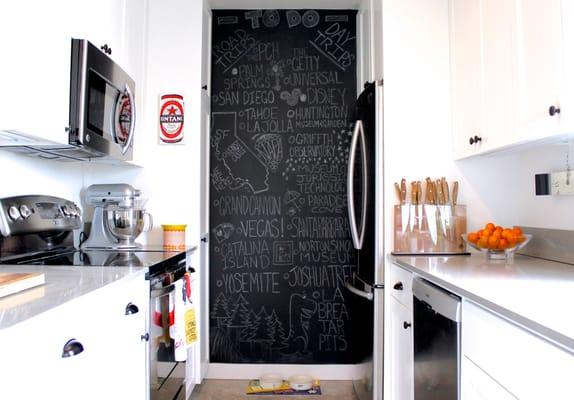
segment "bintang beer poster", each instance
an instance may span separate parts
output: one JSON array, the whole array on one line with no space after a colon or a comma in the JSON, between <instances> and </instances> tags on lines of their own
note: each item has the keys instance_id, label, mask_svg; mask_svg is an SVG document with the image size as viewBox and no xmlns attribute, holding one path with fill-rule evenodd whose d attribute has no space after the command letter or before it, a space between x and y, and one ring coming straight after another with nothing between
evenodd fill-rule
<instances>
[{"instance_id":1,"label":"bintang beer poster","mask_svg":"<svg viewBox=\"0 0 574 400\"><path fill-rule=\"evenodd\" d=\"M159 119L159 137L160 143L171 144L178 143L182 143L184 138L184 100L182 95L176 94L166 94L160 96L160 104L159 108L160 112Z\"/></svg>"}]
</instances>

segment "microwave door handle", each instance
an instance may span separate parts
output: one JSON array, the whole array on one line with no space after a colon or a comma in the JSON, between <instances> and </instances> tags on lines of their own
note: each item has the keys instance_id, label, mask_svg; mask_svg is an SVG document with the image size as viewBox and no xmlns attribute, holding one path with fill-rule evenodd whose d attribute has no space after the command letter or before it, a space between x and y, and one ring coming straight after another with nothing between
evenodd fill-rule
<instances>
[{"instance_id":1,"label":"microwave door handle","mask_svg":"<svg viewBox=\"0 0 574 400\"><path fill-rule=\"evenodd\" d=\"M122 146L122 154L126 153L131 145L135 129L136 117L136 106L134 97L130 89L128 84L126 82L125 88L125 92L129 98L130 104L131 118L131 122L128 134L127 140L124 146Z\"/></svg>"},{"instance_id":2,"label":"microwave door handle","mask_svg":"<svg viewBox=\"0 0 574 400\"><path fill-rule=\"evenodd\" d=\"M360 132L362 129L362 121L357 119L355 126L350 146L349 158L348 158L347 181L347 198L349 222L353 244L356 249L360 249L361 245L359 235L357 228L354 203L354 168L356 152L356 149Z\"/></svg>"}]
</instances>

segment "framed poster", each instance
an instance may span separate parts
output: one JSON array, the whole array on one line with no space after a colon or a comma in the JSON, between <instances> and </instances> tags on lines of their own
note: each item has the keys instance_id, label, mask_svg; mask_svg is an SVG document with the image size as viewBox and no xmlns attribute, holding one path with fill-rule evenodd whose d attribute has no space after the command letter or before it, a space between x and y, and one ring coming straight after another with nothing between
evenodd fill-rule
<instances>
[{"instance_id":1,"label":"framed poster","mask_svg":"<svg viewBox=\"0 0 574 400\"><path fill-rule=\"evenodd\" d=\"M160 95L159 102L159 142L162 144L182 144L184 137L184 99L182 95L176 94L166 94Z\"/></svg>"}]
</instances>

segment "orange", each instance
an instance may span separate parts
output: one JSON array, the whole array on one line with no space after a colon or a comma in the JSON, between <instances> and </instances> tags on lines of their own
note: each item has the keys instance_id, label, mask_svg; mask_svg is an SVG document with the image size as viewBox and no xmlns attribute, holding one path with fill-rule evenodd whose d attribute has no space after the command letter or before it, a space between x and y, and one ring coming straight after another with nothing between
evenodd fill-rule
<instances>
[{"instance_id":1,"label":"orange","mask_svg":"<svg viewBox=\"0 0 574 400\"><path fill-rule=\"evenodd\" d=\"M487 248L488 244L488 238L484 236L480 238L477 243L478 247L485 248Z\"/></svg>"},{"instance_id":2,"label":"orange","mask_svg":"<svg viewBox=\"0 0 574 400\"><path fill-rule=\"evenodd\" d=\"M514 228L512 229L516 236L518 237L523 235L523 232L521 228L517 226L514 226L516 227L512 227Z\"/></svg>"},{"instance_id":3,"label":"orange","mask_svg":"<svg viewBox=\"0 0 574 400\"><path fill-rule=\"evenodd\" d=\"M503 230L501 236L506 239L508 238L508 235L512 233L512 230L507 228Z\"/></svg>"},{"instance_id":4,"label":"orange","mask_svg":"<svg viewBox=\"0 0 574 400\"><path fill-rule=\"evenodd\" d=\"M482 232L481 239L482 237L487 238L491 235L492 231L488 229L484 229Z\"/></svg>"},{"instance_id":5,"label":"orange","mask_svg":"<svg viewBox=\"0 0 574 400\"><path fill-rule=\"evenodd\" d=\"M499 242L499 238L493 235L488 238L488 248L491 249L496 249L498 246Z\"/></svg>"},{"instance_id":6,"label":"orange","mask_svg":"<svg viewBox=\"0 0 574 400\"><path fill-rule=\"evenodd\" d=\"M490 236L495 237L500 239L502 232L501 230L495 230L492 234L492 235Z\"/></svg>"},{"instance_id":7,"label":"orange","mask_svg":"<svg viewBox=\"0 0 574 400\"><path fill-rule=\"evenodd\" d=\"M500 249L504 249L508 248L509 243L508 242L505 238L501 238L499 242L498 248Z\"/></svg>"},{"instance_id":8,"label":"orange","mask_svg":"<svg viewBox=\"0 0 574 400\"><path fill-rule=\"evenodd\" d=\"M467 238L471 243L475 243L477 242L479 238L477 233L469 233L467 237Z\"/></svg>"},{"instance_id":9,"label":"orange","mask_svg":"<svg viewBox=\"0 0 574 400\"><path fill-rule=\"evenodd\" d=\"M526 237L524 236L519 236L517 239L518 243L523 243L526 239Z\"/></svg>"},{"instance_id":10,"label":"orange","mask_svg":"<svg viewBox=\"0 0 574 400\"><path fill-rule=\"evenodd\" d=\"M516 245L517 241L517 237L513 234L509 235L508 235L507 239L509 246L510 247L514 247Z\"/></svg>"},{"instance_id":11,"label":"orange","mask_svg":"<svg viewBox=\"0 0 574 400\"><path fill-rule=\"evenodd\" d=\"M485 225L485 229L492 230L496 229L495 228L495 225L491 222L490 222Z\"/></svg>"}]
</instances>

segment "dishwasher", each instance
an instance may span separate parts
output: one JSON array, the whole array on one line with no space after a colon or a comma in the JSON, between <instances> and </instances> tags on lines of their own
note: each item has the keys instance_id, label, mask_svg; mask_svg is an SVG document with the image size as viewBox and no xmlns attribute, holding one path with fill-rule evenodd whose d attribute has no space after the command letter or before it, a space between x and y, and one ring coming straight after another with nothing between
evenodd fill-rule
<instances>
[{"instance_id":1,"label":"dishwasher","mask_svg":"<svg viewBox=\"0 0 574 400\"><path fill-rule=\"evenodd\" d=\"M460 342L461 326L461 299L457 296L444 290L429 282L416 277L413 281L413 313L414 357L414 400L460 400L460 362L461 346Z\"/></svg>"}]
</instances>

